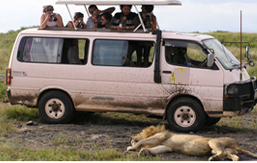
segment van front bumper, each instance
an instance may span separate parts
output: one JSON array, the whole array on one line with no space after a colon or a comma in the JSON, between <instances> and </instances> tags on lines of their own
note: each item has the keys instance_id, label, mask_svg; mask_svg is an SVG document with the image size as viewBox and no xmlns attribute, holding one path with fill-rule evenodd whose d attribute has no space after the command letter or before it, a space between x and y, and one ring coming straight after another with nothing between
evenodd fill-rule
<instances>
[{"instance_id":1,"label":"van front bumper","mask_svg":"<svg viewBox=\"0 0 257 163\"><path fill-rule=\"evenodd\" d=\"M223 109L224 113L226 111L238 112L239 115L245 114L253 109L257 102L257 81L255 77L252 77L252 78L246 81L242 81L234 83L228 85L224 85L223 107Z\"/></svg>"}]
</instances>

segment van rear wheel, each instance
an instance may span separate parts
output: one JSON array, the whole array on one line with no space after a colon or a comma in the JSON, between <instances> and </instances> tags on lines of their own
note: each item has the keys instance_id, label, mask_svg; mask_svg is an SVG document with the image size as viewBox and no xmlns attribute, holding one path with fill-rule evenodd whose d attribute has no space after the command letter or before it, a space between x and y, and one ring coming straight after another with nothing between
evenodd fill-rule
<instances>
[{"instance_id":1,"label":"van rear wheel","mask_svg":"<svg viewBox=\"0 0 257 163\"><path fill-rule=\"evenodd\" d=\"M38 109L39 107L39 113L41 117L45 122L50 123L56 124L61 123L66 123L70 122L73 118L74 114L74 108L72 103L69 97L65 94L61 92L57 91L52 91L48 92L42 96L39 102Z\"/></svg>"},{"instance_id":2,"label":"van rear wheel","mask_svg":"<svg viewBox=\"0 0 257 163\"><path fill-rule=\"evenodd\" d=\"M191 98L186 97L177 99L170 104L167 110L166 114L167 120L171 129L176 131L185 132L196 131L200 129L204 126L206 119L205 114L202 107L199 103L199 102Z\"/></svg>"}]
</instances>

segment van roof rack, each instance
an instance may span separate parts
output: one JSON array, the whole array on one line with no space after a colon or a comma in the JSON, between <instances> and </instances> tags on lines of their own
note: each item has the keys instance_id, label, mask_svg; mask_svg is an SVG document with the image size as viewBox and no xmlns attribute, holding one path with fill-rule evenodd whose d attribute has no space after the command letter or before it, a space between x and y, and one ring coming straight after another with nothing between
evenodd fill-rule
<instances>
[{"instance_id":1,"label":"van roof rack","mask_svg":"<svg viewBox=\"0 0 257 163\"><path fill-rule=\"evenodd\" d=\"M68 6L69 5L83 5L85 8L88 17L90 17L89 11L88 10L87 5L95 4L96 5L116 5L129 4L133 5L137 13L139 13L139 12L136 6L139 5L182 5L182 3L178 0L59 0L55 3L57 4L61 4L66 5L66 7L68 11L75 30L77 30L77 29L73 21L72 20L72 15ZM148 30L146 29L140 14L137 15L139 15L140 23L134 30L133 32L137 31L142 25L142 27L144 32L148 32ZM158 23L157 21L157 26L159 30L159 27Z\"/></svg>"},{"instance_id":2,"label":"van roof rack","mask_svg":"<svg viewBox=\"0 0 257 163\"><path fill-rule=\"evenodd\" d=\"M145 4L154 5L182 5L182 3L180 1L176 0L59 0L55 3L58 4L65 4L84 5L89 5L93 4L98 5L119 5L124 4L141 5L147 5Z\"/></svg>"}]
</instances>

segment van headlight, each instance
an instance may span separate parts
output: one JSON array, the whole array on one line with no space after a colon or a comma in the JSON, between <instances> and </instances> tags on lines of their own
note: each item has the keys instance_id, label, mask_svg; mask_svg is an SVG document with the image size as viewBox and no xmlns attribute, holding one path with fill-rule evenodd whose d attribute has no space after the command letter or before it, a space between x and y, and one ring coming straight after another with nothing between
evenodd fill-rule
<instances>
[{"instance_id":1,"label":"van headlight","mask_svg":"<svg viewBox=\"0 0 257 163\"><path fill-rule=\"evenodd\" d=\"M229 95L233 95L238 94L239 90L237 86L238 85L231 85L227 87L227 94Z\"/></svg>"}]
</instances>

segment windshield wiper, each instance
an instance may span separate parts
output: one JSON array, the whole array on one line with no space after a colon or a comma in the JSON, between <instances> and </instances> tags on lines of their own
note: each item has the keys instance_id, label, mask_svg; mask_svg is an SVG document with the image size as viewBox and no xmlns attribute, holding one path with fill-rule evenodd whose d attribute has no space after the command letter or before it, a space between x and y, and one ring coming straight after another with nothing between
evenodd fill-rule
<instances>
[{"instance_id":1,"label":"windshield wiper","mask_svg":"<svg viewBox=\"0 0 257 163\"><path fill-rule=\"evenodd\" d=\"M239 67L241 65L237 64L234 64L231 66L235 67Z\"/></svg>"},{"instance_id":2,"label":"windshield wiper","mask_svg":"<svg viewBox=\"0 0 257 163\"><path fill-rule=\"evenodd\" d=\"M236 63L232 60L230 60L230 64L231 63L233 67L240 66L240 64L238 63Z\"/></svg>"}]
</instances>

